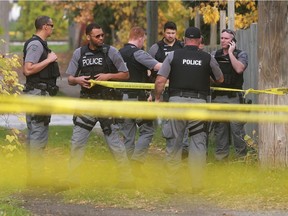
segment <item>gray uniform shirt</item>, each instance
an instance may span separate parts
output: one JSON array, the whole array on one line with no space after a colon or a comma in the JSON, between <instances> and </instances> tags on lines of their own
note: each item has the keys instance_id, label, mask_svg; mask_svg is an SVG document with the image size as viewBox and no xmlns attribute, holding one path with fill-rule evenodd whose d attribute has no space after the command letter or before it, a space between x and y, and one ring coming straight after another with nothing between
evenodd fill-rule
<instances>
[{"instance_id":1,"label":"gray uniform shirt","mask_svg":"<svg viewBox=\"0 0 288 216\"><path fill-rule=\"evenodd\" d=\"M155 65L159 63L158 61L153 58L150 54L143 50L139 50L135 52L134 53L134 57L136 61L145 66L149 69L153 69L155 66Z\"/></svg>"},{"instance_id":2,"label":"gray uniform shirt","mask_svg":"<svg viewBox=\"0 0 288 216\"><path fill-rule=\"evenodd\" d=\"M174 57L174 52L172 52L168 54L168 55L165 59L160 69L157 74L158 75L160 75L168 79L171 69L171 63ZM218 63L213 56L211 56L210 65L211 68L216 80L220 79L222 75L223 75Z\"/></svg>"},{"instance_id":3,"label":"gray uniform shirt","mask_svg":"<svg viewBox=\"0 0 288 216\"><path fill-rule=\"evenodd\" d=\"M30 62L34 64L39 62L40 58L43 53L44 49L43 46L40 41L36 40L34 40L28 43L26 50L26 55L24 60L25 64L26 62Z\"/></svg>"},{"instance_id":4,"label":"gray uniform shirt","mask_svg":"<svg viewBox=\"0 0 288 216\"><path fill-rule=\"evenodd\" d=\"M155 56L159 48L158 44L156 43L154 44L150 47L150 48L148 52L151 56L155 58Z\"/></svg>"},{"instance_id":5,"label":"gray uniform shirt","mask_svg":"<svg viewBox=\"0 0 288 216\"><path fill-rule=\"evenodd\" d=\"M110 58L115 66L119 72L127 72L128 74L128 68L127 68L121 55L117 49L115 47L111 46L110 46L108 53L109 58ZM79 48L77 48L74 52L71 60L65 73L73 76L77 76L76 71L77 73L78 66L78 62L81 56L81 47ZM104 70L103 72L105 72Z\"/></svg>"}]
</instances>

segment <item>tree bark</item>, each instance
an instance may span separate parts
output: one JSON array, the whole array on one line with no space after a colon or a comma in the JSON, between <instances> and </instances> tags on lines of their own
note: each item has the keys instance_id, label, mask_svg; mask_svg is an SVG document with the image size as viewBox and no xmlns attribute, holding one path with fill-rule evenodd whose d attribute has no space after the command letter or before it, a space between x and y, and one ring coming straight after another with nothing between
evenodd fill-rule
<instances>
[{"instance_id":1,"label":"tree bark","mask_svg":"<svg viewBox=\"0 0 288 216\"><path fill-rule=\"evenodd\" d=\"M81 31L81 27L82 27L81 23L77 23L73 21L71 22L69 22L69 49L72 50L76 49L77 48L81 45L81 35L82 37Z\"/></svg>"},{"instance_id":2,"label":"tree bark","mask_svg":"<svg viewBox=\"0 0 288 216\"><path fill-rule=\"evenodd\" d=\"M211 23L210 26L210 45L212 46L216 46L217 44L217 23Z\"/></svg>"},{"instance_id":3,"label":"tree bark","mask_svg":"<svg viewBox=\"0 0 288 216\"><path fill-rule=\"evenodd\" d=\"M0 31L0 54L4 55L8 53L9 51L9 14L11 7L11 5L9 1L8 0L6 1L0 1L0 12L1 16L0 23L0 27L2 31L1 33ZM1 42L1 38L2 39L6 42L5 43Z\"/></svg>"},{"instance_id":4,"label":"tree bark","mask_svg":"<svg viewBox=\"0 0 288 216\"><path fill-rule=\"evenodd\" d=\"M149 49L154 43L158 41L158 2L157 0L155 1L147 1L147 49Z\"/></svg>"},{"instance_id":5,"label":"tree bark","mask_svg":"<svg viewBox=\"0 0 288 216\"><path fill-rule=\"evenodd\" d=\"M258 28L258 40L259 48L258 46L259 68L259 89L263 89L281 87L287 87L288 81L287 64L288 56L287 52L288 42L288 21L287 17L288 11L288 1L259 1L258 8L259 15ZM275 167L286 167L288 163L288 144L287 140L288 130L288 125L270 122L268 123L263 123L259 124L259 158L262 166ZM286 96L281 96L264 94L259 96L259 104L276 105L287 105L288 97Z\"/></svg>"}]
</instances>

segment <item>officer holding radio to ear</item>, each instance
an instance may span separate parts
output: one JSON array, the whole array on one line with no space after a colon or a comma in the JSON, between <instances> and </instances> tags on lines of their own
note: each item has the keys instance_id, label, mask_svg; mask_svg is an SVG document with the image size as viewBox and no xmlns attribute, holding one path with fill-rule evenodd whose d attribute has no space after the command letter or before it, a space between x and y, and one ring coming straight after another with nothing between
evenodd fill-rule
<instances>
[{"instance_id":1,"label":"officer holding radio to ear","mask_svg":"<svg viewBox=\"0 0 288 216\"><path fill-rule=\"evenodd\" d=\"M237 89L241 89L244 81L243 77L243 73L248 65L248 56L246 52L238 49L236 49L236 43L235 32L229 29L223 29L221 33L221 49L211 53L215 58L219 64L224 76L224 82L216 87L230 88ZM219 122L215 123L214 128L214 132L216 140L216 145L215 156L217 160L227 159L229 155L229 151L230 145L229 141L232 140L234 144L236 152L236 157L241 157L245 156L247 152L247 148L246 144L244 140L245 132L244 127L244 123L240 122L232 122ZM242 93L238 93L231 91L214 91L212 95L213 102L218 103L227 103L236 104L243 103L243 97Z\"/></svg>"}]
</instances>

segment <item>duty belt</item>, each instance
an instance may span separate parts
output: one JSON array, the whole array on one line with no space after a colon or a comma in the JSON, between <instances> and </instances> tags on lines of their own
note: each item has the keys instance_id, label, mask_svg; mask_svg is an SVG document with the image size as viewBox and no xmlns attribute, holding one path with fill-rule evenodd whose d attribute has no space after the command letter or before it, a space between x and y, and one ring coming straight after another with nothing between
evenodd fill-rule
<instances>
[{"instance_id":1,"label":"duty belt","mask_svg":"<svg viewBox=\"0 0 288 216\"><path fill-rule=\"evenodd\" d=\"M96 94L82 93L80 94L80 98L91 99L102 99L103 98L101 93Z\"/></svg>"},{"instance_id":2,"label":"duty belt","mask_svg":"<svg viewBox=\"0 0 288 216\"><path fill-rule=\"evenodd\" d=\"M128 95L128 98L138 98L139 94L139 92L129 92L125 93L123 93Z\"/></svg>"},{"instance_id":3,"label":"duty belt","mask_svg":"<svg viewBox=\"0 0 288 216\"><path fill-rule=\"evenodd\" d=\"M149 93L143 90L139 90L141 91L123 91L124 94L127 94L129 99L137 99L137 97L139 101L146 101L149 95Z\"/></svg>"},{"instance_id":4,"label":"duty belt","mask_svg":"<svg viewBox=\"0 0 288 216\"><path fill-rule=\"evenodd\" d=\"M177 92L171 92L169 93L169 97L176 96L185 97L190 98L188 97L193 98L202 99L207 100L207 95L206 95L202 93L196 92L184 91L181 91Z\"/></svg>"},{"instance_id":5,"label":"duty belt","mask_svg":"<svg viewBox=\"0 0 288 216\"><path fill-rule=\"evenodd\" d=\"M223 91L216 91L212 93L214 94L213 95L214 97L221 96L227 96L229 98L234 98L238 96L238 93L237 92Z\"/></svg>"},{"instance_id":6,"label":"duty belt","mask_svg":"<svg viewBox=\"0 0 288 216\"><path fill-rule=\"evenodd\" d=\"M35 89L40 89L42 93L41 94L45 95L46 90L48 92L50 96L54 96L58 93L59 87L55 85L56 86L52 86L46 83L26 83L25 86L25 90L24 88L23 92L28 92Z\"/></svg>"},{"instance_id":7,"label":"duty belt","mask_svg":"<svg viewBox=\"0 0 288 216\"><path fill-rule=\"evenodd\" d=\"M48 87L49 86L45 83L26 83L25 86L25 90L29 91L30 90L38 89L42 90L47 91Z\"/></svg>"}]
</instances>

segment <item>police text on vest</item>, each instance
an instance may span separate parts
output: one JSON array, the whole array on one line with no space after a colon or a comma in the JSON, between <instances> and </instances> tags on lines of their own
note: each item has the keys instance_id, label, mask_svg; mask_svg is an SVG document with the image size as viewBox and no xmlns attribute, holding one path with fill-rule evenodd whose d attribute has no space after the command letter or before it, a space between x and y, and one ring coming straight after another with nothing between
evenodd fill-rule
<instances>
[{"instance_id":1,"label":"police text on vest","mask_svg":"<svg viewBox=\"0 0 288 216\"><path fill-rule=\"evenodd\" d=\"M98 65L103 65L103 58L90 58L88 59L84 59L82 60L83 66Z\"/></svg>"},{"instance_id":2,"label":"police text on vest","mask_svg":"<svg viewBox=\"0 0 288 216\"><path fill-rule=\"evenodd\" d=\"M201 66L202 64L202 60L195 60L187 59L183 59L183 65L197 65Z\"/></svg>"}]
</instances>

